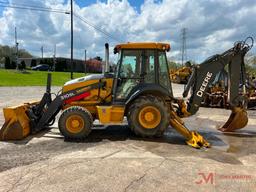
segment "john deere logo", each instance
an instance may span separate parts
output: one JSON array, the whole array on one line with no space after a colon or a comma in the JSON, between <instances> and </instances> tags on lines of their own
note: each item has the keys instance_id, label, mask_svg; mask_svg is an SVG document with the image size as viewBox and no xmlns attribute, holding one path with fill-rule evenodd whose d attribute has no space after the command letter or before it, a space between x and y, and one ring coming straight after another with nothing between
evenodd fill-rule
<instances>
[{"instance_id":1,"label":"john deere logo","mask_svg":"<svg viewBox=\"0 0 256 192\"><path fill-rule=\"evenodd\" d=\"M197 96L202 97L207 86L213 74L209 72L207 72L206 77L205 77L203 82L201 86L199 91L197 91Z\"/></svg>"}]
</instances>

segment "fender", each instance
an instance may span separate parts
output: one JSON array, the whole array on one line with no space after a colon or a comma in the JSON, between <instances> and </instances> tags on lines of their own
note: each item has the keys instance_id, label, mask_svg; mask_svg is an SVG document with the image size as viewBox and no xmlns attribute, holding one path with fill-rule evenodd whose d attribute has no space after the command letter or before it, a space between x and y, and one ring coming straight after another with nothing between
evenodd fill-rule
<instances>
[{"instance_id":1,"label":"fender","mask_svg":"<svg viewBox=\"0 0 256 192\"><path fill-rule=\"evenodd\" d=\"M143 83L136 86L134 87L131 92L128 96L128 98L125 103L126 106L132 101L141 95L146 93L149 94L154 94L171 98L173 98L172 92L171 94L167 89L166 89L159 85L153 84L149 84Z\"/></svg>"}]
</instances>

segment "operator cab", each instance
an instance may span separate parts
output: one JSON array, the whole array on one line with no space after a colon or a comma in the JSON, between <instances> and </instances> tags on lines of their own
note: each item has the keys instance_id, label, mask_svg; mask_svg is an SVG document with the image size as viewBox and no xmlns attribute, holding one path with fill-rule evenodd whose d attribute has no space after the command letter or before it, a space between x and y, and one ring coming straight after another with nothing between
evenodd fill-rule
<instances>
[{"instance_id":1,"label":"operator cab","mask_svg":"<svg viewBox=\"0 0 256 192\"><path fill-rule=\"evenodd\" d=\"M118 45L114 48L114 52L119 54L116 73L115 74L115 80L114 85L113 96L114 100L120 102L125 101L131 97L134 93L139 91L146 87L150 87L151 91L162 89L166 91L169 96L173 95L170 81L168 65L166 54L166 52L170 50L170 45L162 43L128 43Z\"/></svg>"}]
</instances>

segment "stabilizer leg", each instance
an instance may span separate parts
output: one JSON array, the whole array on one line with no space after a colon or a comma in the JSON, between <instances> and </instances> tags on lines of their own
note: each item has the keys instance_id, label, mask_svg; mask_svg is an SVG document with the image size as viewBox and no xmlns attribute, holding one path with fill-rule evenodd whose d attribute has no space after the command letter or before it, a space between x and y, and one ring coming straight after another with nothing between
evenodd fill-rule
<instances>
[{"instance_id":1,"label":"stabilizer leg","mask_svg":"<svg viewBox=\"0 0 256 192\"><path fill-rule=\"evenodd\" d=\"M195 131L191 131L187 128L185 126L183 121L178 117L174 111L171 111L171 116L170 125L174 128L182 135L186 138L186 143L191 146L198 149L204 147L210 147L210 145L200 134Z\"/></svg>"}]
</instances>

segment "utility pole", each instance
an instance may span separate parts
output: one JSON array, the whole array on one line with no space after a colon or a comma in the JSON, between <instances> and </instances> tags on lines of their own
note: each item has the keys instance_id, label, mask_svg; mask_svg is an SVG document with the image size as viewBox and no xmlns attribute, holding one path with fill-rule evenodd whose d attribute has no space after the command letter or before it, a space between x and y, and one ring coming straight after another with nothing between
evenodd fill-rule
<instances>
[{"instance_id":1,"label":"utility pole","mask_svg":"<svg viewBox=\"0 0 256 192\"><path fill-rule=\"evenodd\" d=\"M43 60L44 49L43 45L42 47L41 45L41 57Z\"/></svg>"},{"instance_id":2,"label":"utility pole","mask_svg":"<svg viewBox=\"0 0 256 192\"><path fill-rule=\"evenodd\" d=\"M55 71L56 65L56 44L54 45L54 49L53 62L53 69L51 70Z\"/></svg>"},{"instance_id":3,"label":"utility pole","mask_svg":"<svg viewBox=\"0 0 256 192\"><path fill-rule=\"evenodd\" d=\"M181 56L182 66L184 65L184 61L186 61L187 57L186 46L187 30L187 28L183 28L181 31L181 50L180 48Z\"/></svg>"},{"instance_id":4,"label":"utility pole","mask_svg":"<svg viewBox=\"0 0 256 192\"><path fill-rule=\"evenodd\" d=\"M84 67L84 71L86 75L86 69L87 71L86 66L87 68L86 63L87 51L85 48L85 56L84 61L85 59Z\"/></svg>"},{"instance_id":5,"label":"utility pole","mask_svg":"<svg viewBox=\"0 0 256 192\"><path fill-rule=\"evenodd\" d=\"M71 5L71 57L70 61L71 69L71 79L73 79L73 0L70 1Z\"/></svg>"},{"instance_id":6,"label":"utility pole","mask_svg":"<svg viewBox=\"0 0 256 192\"><path fill-rule=\"evenodd\" d=\"M16 65L16 69L18 69L18 47L19 43L17 41L17 31L15 26L15 45L16 51L15 55Z\"/></svg>"}]
</instances>

